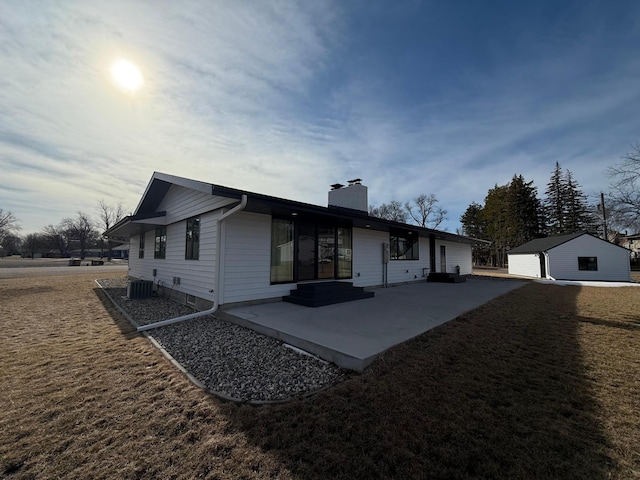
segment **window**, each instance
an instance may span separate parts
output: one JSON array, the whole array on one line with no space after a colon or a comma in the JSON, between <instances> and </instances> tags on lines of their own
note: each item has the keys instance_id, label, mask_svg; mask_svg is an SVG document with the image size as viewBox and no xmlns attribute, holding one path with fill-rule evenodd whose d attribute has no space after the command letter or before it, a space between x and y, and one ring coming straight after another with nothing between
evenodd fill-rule
<instances>
[{"instance_id":1,"label":"window","mask_svg":"<svg viewBox=\"0 0 640 480\"><path fill-rule=\"evenodd\" d=\"M199 257L199 246L200 224L200 217L194 217L187 220L186 225L186 238L185 259L190 260L197 260Z\"/></svg>"},{"instance_id":2,"label":"window","mask_svg":"<svg viewBox=\"0 0 640 480\"><path fill-rule=\"evenodd\" d=\"M166 225L161 227L156 227L155 232L155 238L154 259L164 259L166 251Z\"/></svg>"},{"instance_id":3,"label":"window","mask_svg":"<svg viewBox=\"0 0 640 480\"><path fill-rule=\"evenodd\" d=\"M578 266L579 270L586 271L598 271L597 262L597 257L578 257Z\"/></svg>"},{"instance_id":4,"label":"window","mask_svg":"<svg viewBox=\"0 0 640 480\"><path fill-rule=\"evenodd\" d=\"M145 238L146 232L144 232L140 234L139 243L139 259L143 259L144 257L145 242Z\"/></svg>"},{"instance_id":5,"label":"window","mask_svg":"<svg viewBox=\"0 0 640 480\"><path fill-rule=\"evenodd\" d=\"M344 278L352 278L352 232L351 228L337 227L337 234L338 247L337 251L338 255L337 264L337 278L343 279Z\"/></svg>"},{"instance_id":6,"label":"window","mask_svg":"<svg viewBox=\"0 0 640 480\"><path fill-rule=\"evenodd\" d=\"M390 256L391 260L419 260L418 240L418 236L414 234L390 234Z\"/></svg>"},{"instance_id":7,"label":"window","mask_svg":"<svg viewBox=\"0 0 640 480\"><path fill-rule=\"evenodd\" d=\"M292 221L274 218L272 221L271 238L271 272L270 277L272 283L290 282L293 281L294 249L294 243L293 239L294 231L294 226Z\"/></svg>"}]
</instances>

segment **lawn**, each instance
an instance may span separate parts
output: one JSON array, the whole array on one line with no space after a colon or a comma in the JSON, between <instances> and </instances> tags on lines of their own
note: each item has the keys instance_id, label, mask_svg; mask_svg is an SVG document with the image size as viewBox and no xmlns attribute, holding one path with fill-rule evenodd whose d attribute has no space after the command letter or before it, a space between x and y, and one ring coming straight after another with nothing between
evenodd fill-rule
<instances>
[{"instance_id":1,"label":"lawn","mask_svg":"<svg viewBox=\"0 0 640 480\"><path fill-rule=\"evenodd\" d=\"M358 478L500 478L617 479L640 478L640 288L561 287L531 283L389 352L365 371L316 396L279 405L256 407L222 403L190 384L144 337L134 332L96 287L89 275L0 280L0 329L0 478L293 478L297 479Z\"/></svg>"}]
</instances>

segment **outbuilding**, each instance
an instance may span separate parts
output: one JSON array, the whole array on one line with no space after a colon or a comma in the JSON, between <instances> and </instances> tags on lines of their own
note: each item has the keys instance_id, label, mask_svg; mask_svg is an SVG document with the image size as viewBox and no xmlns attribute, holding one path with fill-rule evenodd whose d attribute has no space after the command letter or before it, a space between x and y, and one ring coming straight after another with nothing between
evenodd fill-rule
<instances>
[{"instance_id":1,"label":"outbuilding","mask_svg":"<svg viewBox=\"0 0 640 480\"><path fill-rule=\"evenodd\" d=\"M586 232L578 232L565 235L532 240L508 252L508 268L509 274L536 278L544 278L554 280L613 281L629 282L631 278L630 271L629 250L601 239Z\"/></svg>"}]
</instances>

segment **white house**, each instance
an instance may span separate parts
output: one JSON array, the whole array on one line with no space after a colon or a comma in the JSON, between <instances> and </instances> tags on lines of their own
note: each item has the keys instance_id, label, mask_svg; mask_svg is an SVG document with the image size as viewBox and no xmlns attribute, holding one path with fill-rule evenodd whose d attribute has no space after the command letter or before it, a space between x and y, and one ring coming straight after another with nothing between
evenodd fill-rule
<instances>
[{"instance_id":1,"label":"white house","mask_svg":"<svg viewBox=\"0 0 640 480\"><path fill-rule=\"evenodd\" d=\"M152 177L133 215L124 219L104 233L110 238L129 242L129 278L152 280L155 288L170 292L174 297L199 308L234 303L287 297L300 283L335 281L351 283L355 287L368 287L424 280L430 272L455 272L458 266L461 275L472 274L471 246L476 240L454 234L376 218L368 216L367 188L357 178L345 186L337 184L329 191L329 206L322 207L155 172Z\"/></svg>"},{"instance_id":2,"label":"white house","mask_svg":"<svg viewBox=\"0 0 640 480\"><path fill-rule=\"evenodd\" d=\"M531 241L508 252L508 270L510 274L531 277L558 280L630 281L629 250L583 232L573 234L537 239Z\"/></svg>"}]
</instances>

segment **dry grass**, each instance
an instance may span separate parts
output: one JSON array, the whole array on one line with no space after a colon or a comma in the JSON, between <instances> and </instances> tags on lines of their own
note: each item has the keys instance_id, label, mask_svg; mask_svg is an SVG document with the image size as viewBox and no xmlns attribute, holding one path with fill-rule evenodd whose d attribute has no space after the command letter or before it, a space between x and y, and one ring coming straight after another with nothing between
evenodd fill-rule
<instances>
[{"instance_id":1,"label":"dry grass","mask_svg":"<svg viewBox=\"0 0 640 480\"><path fill-rule=\"evenodd\" d=\"M0 280L0 365L0 478L284 478L313 479L336 478L640 478L640 397L640 316L640 288L581 288L530 284L389 352L366 372L312 398L281 405L259 408L220 403L191 385L144 338L136 334L101 296L88 276Z\"/></svg>"}]
</instances>

